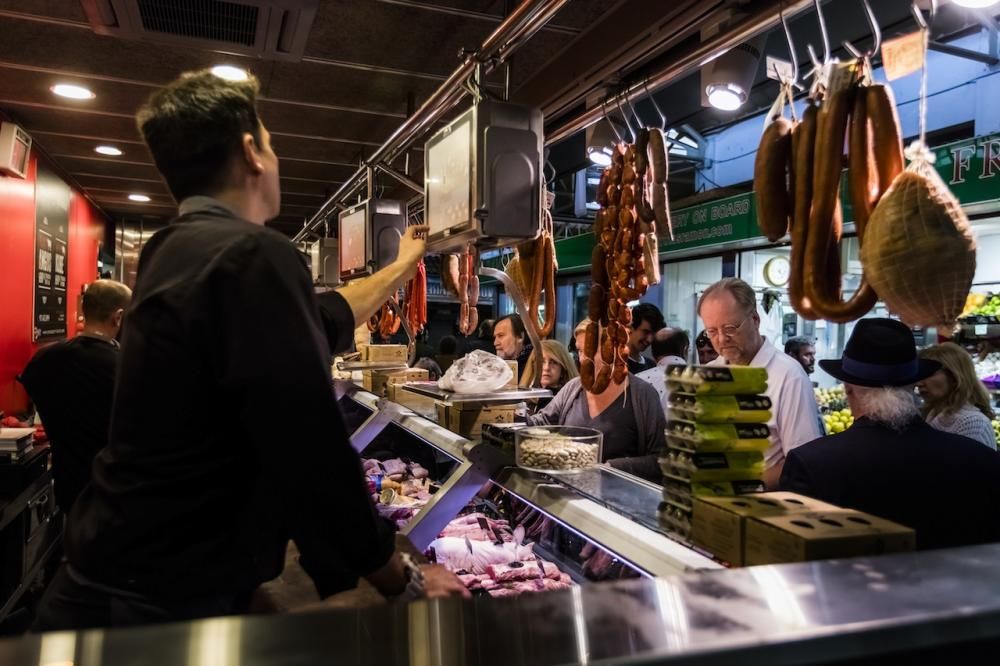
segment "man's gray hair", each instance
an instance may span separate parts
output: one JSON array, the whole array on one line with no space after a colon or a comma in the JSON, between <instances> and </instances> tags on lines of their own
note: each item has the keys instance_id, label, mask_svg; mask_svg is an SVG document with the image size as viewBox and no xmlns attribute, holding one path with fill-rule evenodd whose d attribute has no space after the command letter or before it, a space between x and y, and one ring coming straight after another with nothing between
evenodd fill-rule
<instances>
[{"instance_id":1,"label":"man's gray hair","mask_svg":"<svg viewBox=\"0 0 1000 666\"><path fill-rule=\"evenodd\" d=\"M919 417L919 412L913 392L913 387L885 387L877 388L852 385L853 399L867 418L885 425L895 430L901 430L914 419Z\"/></svg>"},{"instance_id":2,"label":"man's gray hair","mask_svg":"<svg viewBox=\"0 0 1000 666\"><path fill-rule=\"evenodd\" d=\"M757 304L756 293L751 285L739 278L729 277L718 281L710 286L702 293L697 305L697 309L700 314L703 303L709 298L715 297L724 292L729 292L741 307L748 313L752 313L756 311Z\"/></svg>"}]
</instances>

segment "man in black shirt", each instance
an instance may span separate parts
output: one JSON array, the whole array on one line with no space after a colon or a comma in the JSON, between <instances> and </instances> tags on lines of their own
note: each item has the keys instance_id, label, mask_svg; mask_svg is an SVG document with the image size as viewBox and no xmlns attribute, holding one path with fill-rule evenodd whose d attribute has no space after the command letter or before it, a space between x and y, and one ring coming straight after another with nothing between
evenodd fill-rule
<instances>
[{"instance_id":1,"label":"man in black shirt","mask_svg":"<svg viewBox=\"0 0 1000 666\"><path fill-rule=\"evenodd\" d=\"M635 374L655 367L655 362L650 358L643 356L643 352L649 347L653 340L654 333L666 327L662 313L656 306L649 303L641 303L633 308L631 312L632 318L627 345L629 350L629 356L627 363L629 372Z\"/></svg>"},{"instance_id":2,"label":"man in black shirt","mask_svg":"<svg viewBox=\"0 0 1000 666\"><path fill-rule=\"evenodd\" d=\"M74 338L41 347L18 378L25 387L44 424L52 446L52 467L56 502L62 511L68 514L76 497L89 481L94 457L107 441L119 347L117 339L123 316L131 298L131 290L123 284L110 280L97 280L89 286L82 297L83 330Z\"/></svg>"},{"instance_id":3,"label":"man in black shirt","mask_svg":"<svg viewBox=\"0 0 1000 666\"><path fill-rule=\"evenodd\" d=\"M95 460L93 481L77 500L66 534L67 561L43 598L34 628L44 630L140 624L243 612L256 585L281 573L288 538L297 542L302 564L323 597L344 588L345 577L364 577L387 596L468 594L455 576L441 567L418 567L394 551L393 534L374 511L357 454L352 449L332 390L330 355L349 346L356 322L363 322L413 273L424 252L425 227L411 227L401 240L398 260L360 285L315 298L308 269L288 239L263 225L280 211L278 160L256 112L257 81L228 82L206 71L188 74L155 94L138 115L139 128L179 207L180 216L148 242L140 259L134 302L123 330L122 354L109 442Z\"/></svg>"}]
</instances>

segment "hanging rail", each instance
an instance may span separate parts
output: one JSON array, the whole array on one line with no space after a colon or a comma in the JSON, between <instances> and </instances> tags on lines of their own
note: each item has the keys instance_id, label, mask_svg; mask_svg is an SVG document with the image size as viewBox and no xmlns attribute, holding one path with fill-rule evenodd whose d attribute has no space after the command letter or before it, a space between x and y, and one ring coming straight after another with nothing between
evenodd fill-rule
<instances>
[{"instance_id":1,"label":"hanging rail","mask_svg":"<svg viewBox=\"0 0 1000 666\"><path fill-rule=\"evenodd\" d=\"M331 195L293 238L298 243L323 223L324 218L333 211L337 204L346 199L362 185L366 176L368 165L383 162L388 164L462 99L466 93L464 86L467 79L481 66L488 73L545 25L545 23L570 0L526 0L511 13L482 44L477 51L465 57L464 61L418 109L367 159L365 164L353 174Z\"/></svg>"}]
</instances>

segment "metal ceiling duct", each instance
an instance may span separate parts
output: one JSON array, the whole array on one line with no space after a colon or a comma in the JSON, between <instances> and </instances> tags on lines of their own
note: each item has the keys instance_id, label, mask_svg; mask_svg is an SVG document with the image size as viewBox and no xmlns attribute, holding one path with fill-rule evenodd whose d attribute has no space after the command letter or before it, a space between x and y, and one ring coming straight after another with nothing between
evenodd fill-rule
<instances>
[{"instance_id":1,"label":"metal ceiling duct","mask_svg":"<svg viewBox=\"0 0 1000 666\"><path fill-rule=\"evenodd\" d=\"M272 60L297 60L302 57L318 4L317 0L79 0L94 31L100 34L117 36L126 39L163 43L173 46L234 53Z\"/></svg>"}]
</instances>

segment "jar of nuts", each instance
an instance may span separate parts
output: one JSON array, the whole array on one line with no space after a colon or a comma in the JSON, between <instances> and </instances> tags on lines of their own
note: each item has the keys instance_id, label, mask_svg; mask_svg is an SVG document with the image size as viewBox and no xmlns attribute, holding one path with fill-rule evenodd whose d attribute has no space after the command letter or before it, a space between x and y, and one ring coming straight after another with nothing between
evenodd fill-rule
<instances>
[{"instance_id":1,"label":"jar of nuts","mask_svg":"<svg viewBox=\"0 0 1000 666\"><path fill-rule=\"evenodd\" d=\"M536 426L517 430L515 434L515 450L517 466L524 468L547 473L576 471L594 466L601 462L603 435L600 431L591 428L571 426Z\"/></svg>"}]
</instances>

